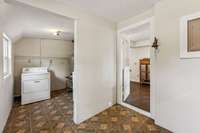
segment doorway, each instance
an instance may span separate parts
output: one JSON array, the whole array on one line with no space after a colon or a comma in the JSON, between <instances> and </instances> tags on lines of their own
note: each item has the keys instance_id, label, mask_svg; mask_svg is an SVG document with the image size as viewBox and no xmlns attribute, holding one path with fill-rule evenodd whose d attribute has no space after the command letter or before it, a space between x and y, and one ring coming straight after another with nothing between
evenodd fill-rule
<instances>
[{"instance_id":1,"label":"doorway","mask_svg":"<svg viewBox=\"0 0 200 133\"><path fill-rule=\"evenodd\" d=\"M154 114L154 91L155 87L154 78L154 59L155 61L154 54L154 49L152 48L152 44L154 35L153 17L129 26L119 30L118 33L118 68L117 72L118 78L118 102L122 105L132 109L149 117L153 118Z\"/></svg>"},{"instance_id":2,"label":"doorway","mask_svg":"<svg viewBox=\"0 0 200 133\"><path fill-rule=\"evenodd\" d=\"M78 81L76 80L77 68L77 21L72 18L56 14L42 9L38 9L33 7L15 2L8 3L9 7L9 17L6 17L6 22L8 22L3 30L12 40L12 72L14 79L14 93L16 104L19 100L19 105L21 104L22 94L23 93L21 85L23 69L25 70L35 70L35 68L45 68L45 72L36 72L32 74L37 75L46 74L44 80L40 79L36 81L26 81L29 83L34 84L35 88L39 88L35 84L39 85L41 86L43 82L46 86L42 88L44 90L45 96L40 94L41 89L34 90L34 94L39 94L30 97L32 101L26 104L37 104L46 102L45 100L50 101L63 96L64 95L65 99L67 95L72 106L68 109L73 112L71 116L76 115L75 111L74 103L76 106L76 92L75 88ZM25 72L24 70L24 75L29 75ZM66 106L65 102L62 106ZM25 19L26 17L26 21L21 21ZM39 71L42 69L36 69ZM33 93L32 89L30 93ZM31 68L29 69L24 69L25 68ZM29 77L34 77L33 75ZM16 16L18 16L16 20ZM64 111L65 113L68 111Z\"/></svg>"}]
</instances>

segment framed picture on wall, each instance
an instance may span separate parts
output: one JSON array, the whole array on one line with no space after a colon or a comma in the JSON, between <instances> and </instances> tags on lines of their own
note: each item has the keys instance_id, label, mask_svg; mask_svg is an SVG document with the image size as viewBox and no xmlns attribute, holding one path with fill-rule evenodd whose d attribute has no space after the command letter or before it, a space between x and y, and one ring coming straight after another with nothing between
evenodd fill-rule
<instances>
[{"instance_id":1,"label":"framed picture on wall","mask_svg":"<svg viewBox=\"0 0 200 133\"><path fill-rule=\"evenodd\" d=\"M183 58L200 58L200 12L191 15L182 17L180 21L180 57Z\"/></svg>"}]
</instances>

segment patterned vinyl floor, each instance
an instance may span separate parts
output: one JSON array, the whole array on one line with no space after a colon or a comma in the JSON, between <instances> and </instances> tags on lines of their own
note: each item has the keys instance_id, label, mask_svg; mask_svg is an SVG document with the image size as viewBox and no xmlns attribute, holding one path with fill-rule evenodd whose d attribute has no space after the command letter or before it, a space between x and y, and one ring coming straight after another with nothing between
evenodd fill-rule
<instances>
[{"instance_id":1,"label":"patterned vinyl floor","mask_svg":"<svg viewBox=\"0 0 200 133\"><path fill-rule=\"evenodd\" d=\"M35 103L23 106L16 102L13 108L10 116L4 131L4 133L171 133L166 130L155 125L152 120L133 111L119 105L115 105L79 125L75 125L72 120L73 112L73 108L72 95L62 91L63 92L58 92L54 94L50 100Z\"/></svg>"}]
</instances>

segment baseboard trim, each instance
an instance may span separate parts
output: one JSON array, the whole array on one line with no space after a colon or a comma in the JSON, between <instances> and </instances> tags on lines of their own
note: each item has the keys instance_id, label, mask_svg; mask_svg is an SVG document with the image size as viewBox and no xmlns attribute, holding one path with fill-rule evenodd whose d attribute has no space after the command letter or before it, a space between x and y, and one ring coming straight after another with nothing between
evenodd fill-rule
<instances>
[{"instance_id":1,"label":"baseboard trim","mask_svg":"<svg viewBox=\"0 0 200 133\"><path fill-rule=\"evenodd\" d=\"M174 133L176 131L173 131L170 129L164 124L163 124L160 122L156 120L154 120L154 123L159 126L169 131Z\"/></svg>"},{"instance_id":2,"label":"baseboard trim","mask_svg":"<svg viewBox=\"0 0 200 133\"><path fill-rule=\"evenodd\" d=\"M0 129L0 133L1 131L2 130L4 130L1 132L4 132L6 126L8 122L11 117L12 110L13 106L13 101L12 104L9 110L9 112L6 120L2 128L2 129Z\"/></svg>"},{"instance_id":3,"label":"baseboard trim","mask_svg":"<svg viewBox=\"0 0 200 133\"><path fill-rule=\"evenodd\" d=\"M51 89L51 92L64 90L69 88L63 88L61 89ZM14 99L19 98L21 98L21 95L14 95Z\"/></svg>"}]
</instances>

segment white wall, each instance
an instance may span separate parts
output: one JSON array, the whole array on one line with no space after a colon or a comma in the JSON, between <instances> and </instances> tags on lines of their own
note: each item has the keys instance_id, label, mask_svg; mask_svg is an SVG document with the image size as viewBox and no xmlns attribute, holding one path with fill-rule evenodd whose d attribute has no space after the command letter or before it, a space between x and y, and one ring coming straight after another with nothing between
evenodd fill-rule
<instances>
[{"instance_id":1,"label":"white wall","mask_svg":"<svg viewBox=\"0 0 200 133\"><path fill-rule=\"evenodd\" d=\"M200 99L200 88L199 84L200 78L199 79L200 69L200 59L180 59L180 48L179 44L180 42L179 38L180 32L180 18L183 16L192 14L196 12L200 12L200 0L162 0L156 5L155 10L155 22L157 34L160 44L160 50L157 56L156 66L157 70L157 74L156 105L156 122L174 132L179 133L199 133L200 129L199 122L200 124L200 105L199 107Z\"/></svg>"},{"instance_id":2,"label":"white wall","mask_svg":"<svg viewBox=\"0 0 200 133\"><path fill-rule=\"evenodd\" d=\"M57 90L66 88L66 76L73 72L73 64L70 62L74 52L74 45L71 41L57 40L50 39L30 38L26 37L22 38L14 44L14 49L15 61L14 65L15 75L14 73L15 79L15 95L17 96L21 95L21 76L22 68L25 67L48 67L51 72L51 90Z\"/></svg>"},{"instance_id":3,"label":"white wall","mask_svg":"<svg viewBox=\"0 0 200 133\"><path fill-rule=\"evenodd\" d=\"M131 71L130 76L130 80L136 82L140 82L140 67L139 60L145 58L150 58L150 46L144 46L142 47L137 47L131 48L130 61L130 67Z\"/></svg>"},{"instance_id":4,"label":"white wall","mask_svg":"<svg viewBox=\"0 0 200 133\"><path fill-rule=\"evenodd\" d=\"M24 0L17 0L22 2L33 6L39 8L45 9L58 14L76 19L77 19L75 42L77 42L75 45L75 75L74 104L74 110L75 122L79 123L104 110L109 107L116 102L115 90L116 88L116 60L115 53L116 37L115 27L114 23L112 23L99 17L89 14L74 7L57 2L54 0L44 0L40 1Z\"/></svg>"},{"instance_id":5,"label":"white wall","mask_svg":"<svg viewBox=\"0 0 200 133\"><path fill-rule=\"evenodd\" d=\"M10 76L6 78L3 78L3 50L2 52L3 47L2 42L3 44L2 37L2 33L0 28L0 132L3 132L3 129L7 121L7 119L11 110L12 105L13 101L13 71Z\"/></svg>"},{"instance_id":6,"label":"white wall","mask_svg":"<svg viewBox=\"0 0 200 133\"><path fill-rule=\"evenodd\" d=\"M3 60L2 55L3 57L2 48L2 42L3 44L2 36L4 25L3 27L4 22L2 21L0 21L0 129L0 133L4 132L3 131L4 125L6 124L7 120L8 117L11 110L13 99L12 95L13 93L13 81L12 76L8 77L8 78L3 80ZM0 14L3 13L4 9L4 2L1 0L0 1ZM2 18L0 19L1 20Z\"/></svg>"}]
</instances>

